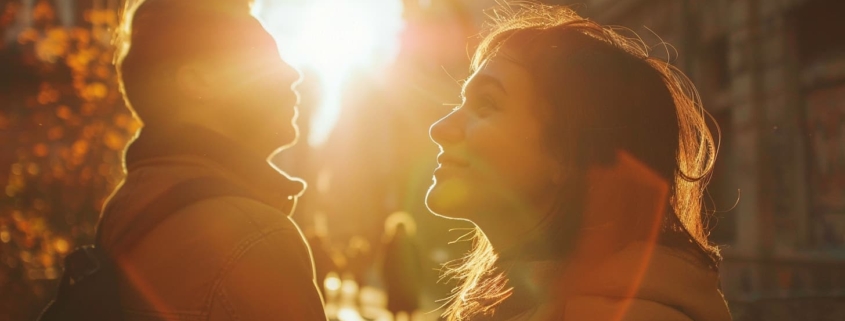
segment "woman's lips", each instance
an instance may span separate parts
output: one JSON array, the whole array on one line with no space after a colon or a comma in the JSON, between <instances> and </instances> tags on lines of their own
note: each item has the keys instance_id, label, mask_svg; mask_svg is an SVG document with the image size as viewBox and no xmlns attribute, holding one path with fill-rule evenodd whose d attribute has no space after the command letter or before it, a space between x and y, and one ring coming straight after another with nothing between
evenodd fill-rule
<instances>
[{"instance_id":1,"label":"woman's lips","mask_svg":"<svg viewBox=\"0 0 845 321\"><path fill-rule=\"evenodd\" d=\"M435 177L441 178L455 174L464 170L469 167L469 162L462 158L457 157L450 155L442 154L437 158L438 166L434 173Z\"/></svg>"},{"instance_id":2,"label":"woman's lips","mask_svg":"<svg viewBox=\"0 0 845 321\"><path fill-rule=\"evenodd\" d=\"M442 167L447 167L445 166L454 167L469 167L469 162L462 158L447 154L442 154L437 157L438 164Z\"/></svg>"}]
</instances>

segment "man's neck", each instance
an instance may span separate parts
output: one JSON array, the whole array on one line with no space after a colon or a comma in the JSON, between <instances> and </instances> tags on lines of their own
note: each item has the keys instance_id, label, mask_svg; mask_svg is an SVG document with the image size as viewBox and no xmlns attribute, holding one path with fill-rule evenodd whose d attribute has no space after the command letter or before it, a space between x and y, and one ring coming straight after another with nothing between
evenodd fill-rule
<instances>
[{"instance_id":1,"label":"man's neck","mask_svg":"<svg viewBox=\"0 0 845 321\"><path fill-rule=\"evenodd\" d=\"M174 123L174 126L190 126L204 129L215 133L226 138L230 141L235 143L249 151L251 157L259 157L266 160L275 150L262 145L261 139L250 139L244 134L233 129L230 124L225 124L211 119L195 118L182 119Z\"/></svg>"}]
</instances>

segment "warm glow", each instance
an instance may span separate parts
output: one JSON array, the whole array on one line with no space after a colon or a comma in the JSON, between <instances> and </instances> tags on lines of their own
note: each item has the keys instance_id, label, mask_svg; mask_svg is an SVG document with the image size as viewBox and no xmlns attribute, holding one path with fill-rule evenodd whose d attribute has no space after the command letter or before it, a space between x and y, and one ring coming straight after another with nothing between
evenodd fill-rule
<instances>
[{"instance_id":1,"label":"warm glow","mask_svg":"<svg viewBox=\"0 0 845 321\"><path fill-rule=\"evenodd\" d=\"M333 272L330 272L324 281L324 286L327 292L331 293L335 293L340 289L341 285L341 281L337 274Z\"/></svg>"},{"instance_id":2,"label":"warm glow","mask_svg":"<svg viewBox=\"0 0 845 321\"><path fill-rule=\"evenodd\" d=\"M318 146L327 140L340 115L342 101L341 92L353 73L375 73L391 63L398 52L399 34L403 26L401 0L302 0L282 2L257 1L255 11L278 41L281 53L287 61L305 70L313 70L318 75L321 86L321 103L313 113L308 141L311 146Z\"/></svg>"},{"instance_id":3,"label":"warm glow","mask_svg":"<svg viewBox=\"0 0 845 321\"><path fill-rule=\"evenodd\" d=\"M69 248L69 244L66 240L61 238L57 238L54 242L54 247L57 252L61 254L64 254L68 252Z\"/></svg>"},{"instance_id":4,"label":"warm glow","mask_svg":"<svg viewBox=\"0 0 845 321\"><path fill-rule=\"evenodd\" d=\"M357 283L354 279L350 278L348 278L342 281L341 292L345 295L350 297L354 297L358 292L359 287Z\"/></svg>"},{"instance_id":5,"label":"warm glow","mask_svg":"<svg viewBox=\"0 0 845 321\"><path fill-rule=\"evenodd\" d=\"M359 313L353 308L347 307L340 309L337 316L340 321L363 321L363 319Z\"/></svg>"}]
</instances>

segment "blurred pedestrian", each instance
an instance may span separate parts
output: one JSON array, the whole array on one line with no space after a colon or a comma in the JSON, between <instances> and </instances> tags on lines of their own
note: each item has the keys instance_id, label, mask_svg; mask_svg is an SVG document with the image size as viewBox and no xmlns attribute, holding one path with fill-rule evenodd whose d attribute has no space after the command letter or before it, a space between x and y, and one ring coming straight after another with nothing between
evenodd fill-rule
<instances>
[{"instance_id":1,"label":"blurred pedestrian","mask_svg":"<svg viewBox=\"0 0 845 321\"><path fill-rule=\"evenodd\" d=\"M395 315L403 314L412 315L419 308L420 294L422 287L422 266L419 249L414 235L413 228L407 225L412 225L413 221L408 213L398 212L389 217L386 226L383 250L382 272L386 288L388 310ZM406 220L391 222L391 217L402 217Z\"/></svg>"}]
</instances>

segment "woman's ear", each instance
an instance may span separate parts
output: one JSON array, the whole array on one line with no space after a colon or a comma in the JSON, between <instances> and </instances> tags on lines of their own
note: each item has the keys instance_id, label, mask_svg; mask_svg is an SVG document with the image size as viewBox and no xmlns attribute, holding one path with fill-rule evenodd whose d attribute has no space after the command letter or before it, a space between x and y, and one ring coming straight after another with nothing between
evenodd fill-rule
<instances>
[{"instance_id":1,"label":"woman's ear","mask_svg":"<svg viewBox=\"0 0 845 321\"><path fill-rule=\"evenodd\" d=\"M197 103L205 100L209 100L215 91L211 81L211 76L202 68L198 64L190 63L179 67L176 72L176 83L183 99L189 102Z\"/></svg>"}]
</instances>

